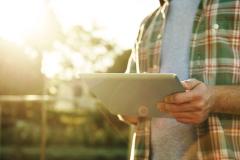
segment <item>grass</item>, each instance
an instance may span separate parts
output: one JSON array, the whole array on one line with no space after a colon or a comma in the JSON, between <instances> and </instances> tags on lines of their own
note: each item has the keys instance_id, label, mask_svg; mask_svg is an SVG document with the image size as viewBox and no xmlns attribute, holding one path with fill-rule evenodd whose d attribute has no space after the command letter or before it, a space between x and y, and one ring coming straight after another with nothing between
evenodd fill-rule
<instances>
[{"instance_id":1,"label":"grass","mask_svg":"<svg viewBox=\"0 0 240 160\"><path fill-rule=\"evenodd\" d=\"M47 147L46 155L46 159L49 160L123 160L127 159L127 156L128 152L127 148L99 148L82 147L72 146L49 146L51 147ZM32 160L39 159L39 151L40 153L39 147L33 146L35 147L26 147L6 146L2 146L0 150L0 159L3 160Z\"/></svg>"}]
</instances>

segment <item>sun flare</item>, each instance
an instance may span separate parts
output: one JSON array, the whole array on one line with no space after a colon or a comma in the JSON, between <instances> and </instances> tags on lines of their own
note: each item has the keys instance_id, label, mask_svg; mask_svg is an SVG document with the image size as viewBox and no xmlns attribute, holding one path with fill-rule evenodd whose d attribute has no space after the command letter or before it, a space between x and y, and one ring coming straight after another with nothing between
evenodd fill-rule
<instances>
[{"instance_id":1,"label":"sun flare","mask_svg":"<svg viewBox=\"0 0 240 160\"><path fill-rule=\"evenodd\" d=\"M34 33L36 31L44 16L44 1L40 0L0 0L0 20L1 18L0 27L0 37L1 37L10 41L18 43L23 43L25 38L30 35Z\"/></svg>"}]
</instances>

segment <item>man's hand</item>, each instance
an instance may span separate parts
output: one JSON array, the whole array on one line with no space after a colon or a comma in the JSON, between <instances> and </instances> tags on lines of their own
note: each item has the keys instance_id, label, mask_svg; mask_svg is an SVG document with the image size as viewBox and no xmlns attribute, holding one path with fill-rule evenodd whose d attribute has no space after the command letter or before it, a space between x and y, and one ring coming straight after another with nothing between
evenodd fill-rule
<instances>
[{"instance_id":1,"label":"man's hand","mask_svg":"<svg viewBox=\"0 0 240 160\"><path fill-rule=\"evenodd\" d=\"M125 122L127 124L132 125L136 125L142 121L144 121L148 119L149 119L149 117L143 116L127 116L118 114L117 116L119 120Z\"/></svg>"},{"instance_id":2,"label":"man's hand","mask_svg":"<svg viewBox=\"0 0 240 160\"><path fill-rule=\"evenodd\" d=\"M134 116L125 116L118 114L117 116L119 120L124 122L130 125L136 125L138 122L138 117Z\"/></svg>"},{"instance_id":3,"label":"man's hand","mask_svg":"<svg viewBox=\"0 0 240 160\"><path fill-rule=\"evenodd\" d=\"M177 121L188 124L198 124L202 122L207 119L209 113L212 109L215 102L214 94L212 89L202 82L201 82L197 80L191 79L182 82L183 85L186 90L184 93L177 93L166 97L163 101L158 103L157 108L162 112L166 112L175 117Z\"/></svg>"}]
</instances>

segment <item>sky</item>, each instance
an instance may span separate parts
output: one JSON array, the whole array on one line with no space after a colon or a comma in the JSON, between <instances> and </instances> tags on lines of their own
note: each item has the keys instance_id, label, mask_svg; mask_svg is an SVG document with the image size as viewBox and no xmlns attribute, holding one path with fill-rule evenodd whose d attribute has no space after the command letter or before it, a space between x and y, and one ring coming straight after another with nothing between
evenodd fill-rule
<instances>
[{"instance_id":1,"label":"sky","mask_svg":"<svg viewBox=\"0 0 240 160\"><path fill-rule=\"evenodd\" d=\"M0 0L0 36L14 42L21 43L25 36L29 35L38 25L38 21L44 16L44 2L48 2L65 30L66 31L74 25L82 25L87 29L91 30L92 26L96 26L100 29L98 33L100 36L107 40L115 41L121 48L132 48L141 20L147 15L157 8L159 4L158 0L110 0L41 0Z\"/></svg>"}]
</instances>

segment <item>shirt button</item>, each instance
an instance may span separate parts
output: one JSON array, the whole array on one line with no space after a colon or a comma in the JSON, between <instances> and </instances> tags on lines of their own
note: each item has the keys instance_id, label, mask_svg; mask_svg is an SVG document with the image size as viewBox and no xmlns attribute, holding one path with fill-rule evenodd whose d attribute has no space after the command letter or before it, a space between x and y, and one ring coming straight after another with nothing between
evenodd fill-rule
<instances>
[{"instance_id":1,"label":"shirt button","mask_svg":"<svg viewBox=\"0 0 240 160\"><path fill-rule=\"evenodd\" d=\"M158 41L159 40L163 37L162 36L160 33L157 37Z\"/></svg>"},{"instance_id":2,"label":"shirt button","mask_svg":"<svg viewBox=\"0 0 240 160\"><path fill-rule=\"evenodd\" d=\"M148 116L148 108L145 106L140 106L138 110L138 113L140 117L144 117Z\"/></svg>"},{"instance_id":3,"label":"shirt button","mask_svg":"<svg viewBox=\"0 0 240 160\"><path fill-rule=\"evenodd\" d=\"M213 27L213 29L218 30L219 29L219 25L218 24L214 24Z\"/></svg>"}]
</instances>

